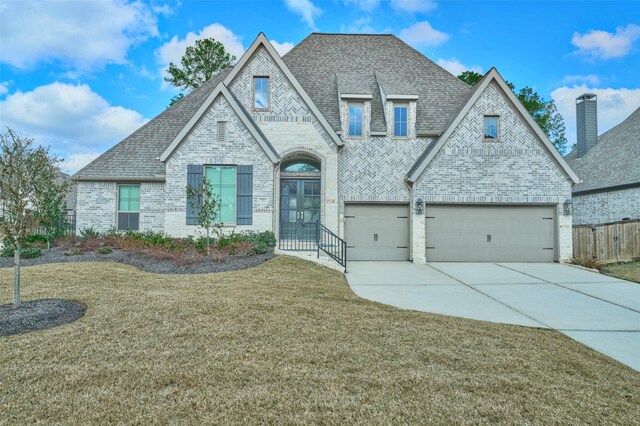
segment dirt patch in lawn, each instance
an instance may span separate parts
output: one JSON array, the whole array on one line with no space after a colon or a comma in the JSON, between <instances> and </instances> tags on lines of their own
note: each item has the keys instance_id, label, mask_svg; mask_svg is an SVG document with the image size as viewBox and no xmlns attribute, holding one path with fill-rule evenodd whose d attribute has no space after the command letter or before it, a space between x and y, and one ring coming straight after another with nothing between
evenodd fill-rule
<instances>
[{"instance_id":1,"label":"dirt patch in lawn","mask_svg":"<svg viewBox=\"0 0 640 426\"><path fill-rule=\"evenodd\" d=\"M364 300L353 294L342 274L289 256L279 256L256 267L239 271L187 276L150 274L119 263L57 263L23 269L23 293L25 300L47 297L81 301L89 307L81 321L46 331L0 338L0 424L95 424L99 423L278 424L635 424L640 417L639 373L557 332L403 310ZM0 302L10 302L10 288L0 286Z\"/></svg>"},{"instance_id":2,"label":"dirt patch in lawn","mask_svg":"<svg viewBox=\"0 0 640 426\"><path fill-rule=\"evenodd\" d=\"M47 329L70 323L82 317L85 312L85 308L82 304L67 300L49 299L25 301L17 306L10 304L0 305L0 336L7 336L41 330Z\"/></svg>"},{"instance_id":3,"label":"dirt patch in lawn","mask_svg":"<svg viewBox=\"0 0 640 426\"><path fill-rule=\"evenodd\" d=\"M69 254L68 248L54 247L48 251L44 250L42 256L31 259L23 259L20 263L24 266L30 266L54 263L99 262L112 262L128 264L147 272L163 274L202 274L246 269L260 264L274 257L273 249L269 248L266 253L244 256L227 256L223 259L216 259L202 255L193 258L189 263L185 263L181 253L176 253L174 259L169 252L163 258L138 252L126 251L118 249L110 249L109 253L101 254L97 250L89 251L80 251L76 254ZM0 257L0 267L11 267L13 263L13 258Z\"/></svg>"}]
</instances>

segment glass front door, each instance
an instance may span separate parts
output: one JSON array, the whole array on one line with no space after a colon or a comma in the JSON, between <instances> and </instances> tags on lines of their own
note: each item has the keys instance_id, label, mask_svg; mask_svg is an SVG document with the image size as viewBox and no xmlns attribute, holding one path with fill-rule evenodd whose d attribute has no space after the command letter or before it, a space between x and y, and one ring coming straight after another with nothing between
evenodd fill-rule
<instances>
[{"instance_id":1,"label":"glass front door","mask_svg":"<svg viewBox=\"0 0 640 426\"><path fill-rule=\"evenodd\" d=\"M316 224L320 217L320 179L283 179L281 183L280 218L280 248L294 250L316 250Z\"/></svg>"}]
</instances>

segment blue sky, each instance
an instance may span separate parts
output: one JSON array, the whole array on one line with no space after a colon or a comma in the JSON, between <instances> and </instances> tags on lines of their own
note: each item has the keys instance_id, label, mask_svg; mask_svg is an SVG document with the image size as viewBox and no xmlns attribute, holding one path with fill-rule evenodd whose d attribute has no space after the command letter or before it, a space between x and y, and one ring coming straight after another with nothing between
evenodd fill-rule
<instances>
[{"instance_id":1,"label":"blue sky","mask_svg":"<svg viewBox=\"0 0 640 426\"><path fill-rule=\"evenodd\" d=\"M518 87L528 84L545 97L554 99L565 119L569 141L575 142L575 97L588 90L599 96L599 129L601 133L624 119L640 105L640 2L500 1L362 0L184 1L180 2L107 0L50 1L4 0L0 1L0 123L37 140L65 158L63 169L74 172L163 110L177 91L163 83L162 74L170 61L179 62L185 48L199 38L214 37L238 58L262 30L282 54L312 32L393 33L455 74L468 69L484 73L494 66Z\"/></svg>"}]
</instances>

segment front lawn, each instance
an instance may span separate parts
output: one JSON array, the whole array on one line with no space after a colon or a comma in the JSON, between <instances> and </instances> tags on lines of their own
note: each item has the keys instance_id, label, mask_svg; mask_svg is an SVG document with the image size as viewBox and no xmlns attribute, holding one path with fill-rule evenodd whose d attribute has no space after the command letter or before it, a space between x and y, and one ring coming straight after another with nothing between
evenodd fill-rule
<instances>
[{"instance_id":1,"label":"front lawn","mask_svg":"<svg viewBox=\"0 0 640 426\"><path fill-rule=\"evenodd\" d=\"M302 260L280 256L254 268L232 272L186 276L150 274L124 264L98 263L48 264L23 269L23 299L56 298L82 301L88 310L77 322L44 331L0 338L0 424L49 423L273 423L462 424L469 423L584 424L589 423L632 424L640 418L640 374L556 332L407 311L363 300L352 294L341 274ZM10 302L9 270L3 268L0 304Z\"/></svg>"},{"instance_id":2,"label":"front lawn","mask_svg":"<svg viewBox=\"0 0 640 426\"><path fill-rule=\"evenodd\" d=\"M633 261L631 262L626 262L614 264L609 264L605 265L601 268L601 272L614 277L635 282L640 283L640 261Z\"/></svg>"}]
</instances>

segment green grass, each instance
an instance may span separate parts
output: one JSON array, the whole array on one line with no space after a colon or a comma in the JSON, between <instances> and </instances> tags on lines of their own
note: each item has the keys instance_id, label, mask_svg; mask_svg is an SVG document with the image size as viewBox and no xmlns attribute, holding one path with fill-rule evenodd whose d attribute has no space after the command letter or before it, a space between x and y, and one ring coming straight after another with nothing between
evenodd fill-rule
<instances>
[{"instance_id":1,"label":"green grass","mask_svg":"<svg viewBox=\"0 0 640 426\"><path fill-rule=\"evenodd\" d=\"M640 261L634 261L630 262L625 262L621 263L604 265L601 270L601 272L614 277L635 282L640 283Z\"/></svg>"},{"instance_id":2,"label":"green grass","mask_svg":"<svg viewBox=\"0 0 640 426\"><path fill-rule=\"evenodd\" d=\"M176 423L185 424L256 423L469 424L486 423L509 424L634 424L640 417L640 374L554 331L497 324L402 310L364 300L352 294L341 274L301 260L281 256L249 270L186 277L145 273L128 265L104 263L58 264L24 268L23 298L70 298L87 304L87 313L79 321L53 329L0 339L0 424L51 423ZM0 303L10 302L9 270L3 268Z\"/></svg>"}]
</instances>

